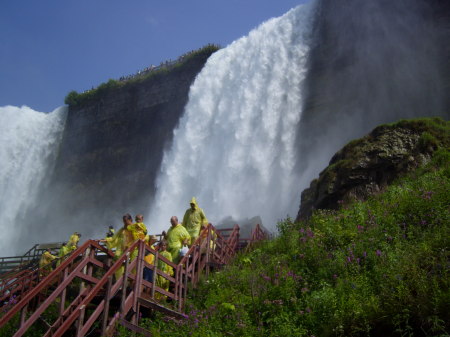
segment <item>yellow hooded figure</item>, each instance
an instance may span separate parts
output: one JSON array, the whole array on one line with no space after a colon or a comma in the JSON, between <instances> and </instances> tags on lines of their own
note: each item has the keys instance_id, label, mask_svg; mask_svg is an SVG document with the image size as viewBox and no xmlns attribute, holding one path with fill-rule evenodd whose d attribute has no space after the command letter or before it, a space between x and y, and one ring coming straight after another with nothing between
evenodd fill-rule
<instances>
[{"instance_id":1,"label":"yellow hooded figure","mask_svg":"<svg viewBox=\"0 0 450 337\"><path fill-rule=\"evenodd\" d=\"M66 246L67 246L68 251L71 252L77 249L78 245L78 243L80 240L81 234L77 232L75 232L75 233L71 235L68 241Z\"/></svg>"},{"instance_id":2,"label":"yellow hooded figure","mask_svg":"<svg viewBox=\"0 0 450 337\"><path fill-rule=\"evenodd\" d=\"M52 261L57 258L57 257L51 254L50 249L47 249L41 256L39 264L40 270L41 268L40 275L42 277L47 275L53 270L52 265Z\"/></svg>"},{"instance_id":3,"label":"yellow hooded figure","mask_svg":"<svg viewBox=\"0 0 450 337\"><path fill-rule=\"evenodd\" d=\"M162 232L167 241L167 249L171 256L174 263L178 264L181 259L180 250L183 246L188 244L191 240L190 236L188 232L185 227L178 223L178 219L175 215L170 218L171 226L167 232L168 233Z\"/></svg>"},{"instance_id":4,"label":"yellow hooded figure","mask_svg":"<svg viewBox=\"0 0 450 337\"><path fill-rule=\"evenodd\" d=\"M63 260L65 260L70 252L71 252L68 247L66 243L63 243L61 246L58 254L58 258L59 258L57 262L57 266L59 266Z\"/></svg>"},{"instance_id":5,"label":"yellow hooded figure","mask_svg":"<svg viewBox=\"0 0 450 337\"><path fill-rule=\"evenodd\" d=\"M147 229L143 221L143 214L139 214L135 216L136 223L128 227L128 231L129 229L131 231L133 235L133 239L136 240L140 239L146 241Z\"/></svg>"},{"instance_id":6,"label":"yellow hooded figure","mask_svg":"<svg viewBox=\"0 0 450 337\"><path fill-rule=\"evenodd\" d=\"M187 209L183 218L182 224L187 230L191 237L191 244L193 244L198 237L200 232L201 226L204 225L206 226L209 223L202 209L197 205L196 198L192 197L190 204L191 208Z\"/></svg>"},{"instance_id":7,"label":"yellow hooded figure","mask_svg":"<svg viewBox=\"0 0 450 337\"><path fill-rule=\"evenodd\" d=\"M120 228L113 237L110 237L105 239L108 249L115 249L115 253L114 261L120 258L127 248L131 246L133 242L133 233L126 228ZM116 281L123 275L124 271L124 267L122 265L115 273Z\"/></svg>"}]
</instances>

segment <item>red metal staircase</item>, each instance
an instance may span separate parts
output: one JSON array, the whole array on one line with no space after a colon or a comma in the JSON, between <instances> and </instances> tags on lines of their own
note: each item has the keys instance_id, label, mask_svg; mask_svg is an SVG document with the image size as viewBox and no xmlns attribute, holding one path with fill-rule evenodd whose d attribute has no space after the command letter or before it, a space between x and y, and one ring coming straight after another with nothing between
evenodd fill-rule
<instances>
[{"instance_id":1,"label":"red metal staircase","mask_svg":"<svg viewBox=\"0 0 450 337\"><path fill-rule=\"evenodd\" d=\"M15 317L19 323L13 337L20 337L31 327L44 321L45 328L44 336L85 336L93 332L98 336L112 336L118 323L140 334L150 336L149 332L138 326L140 314L147 309L159 311L176 319L184 319L184 306L188 291L197 284L202 273L207 277L212 269L228 264L244 240L247 247L255 242L266 238L266 235L257 224L250 239L239 239L239 225L229 229L216 230L210 223L201 233L199 237L178 265L171 262L140 240L127 249L121 257L115 258L112 252L100 245L98 241L89 240L82 245L46 277L40 279L38 269L20 271L8 283L3 285L4 300L9 301L5 296L10 296L9 304L0 308L0 332ZM142 278L144 267L153 270L153 281L158 275L170 282L171 286L168 291L159 287L154 282L148 282ZM173 277L156 268L159 260L171 266L175 272ZM42 320L43 314L51 308L57 311L57 318L50 322ZM148 254L154 254L154 265L149 265L143 258ZM124 266L124 274L115 280L114 273ZM130 256L134 249L138 251L137 257L130 261ZM156 300L165 296L169 301ZM17 297L11 301L13 292Z\"/></svg>"}]
</instances>

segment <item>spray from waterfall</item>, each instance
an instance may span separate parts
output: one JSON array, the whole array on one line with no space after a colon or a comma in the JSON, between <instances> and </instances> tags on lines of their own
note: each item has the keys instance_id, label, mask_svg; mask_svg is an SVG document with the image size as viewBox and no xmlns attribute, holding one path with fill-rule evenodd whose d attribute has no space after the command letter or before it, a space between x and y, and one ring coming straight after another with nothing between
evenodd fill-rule
<instances>
[{"instance_id":1,"label":"spray from waterfall","mask_svg":"<svg viewBox=\"0 0 450 337\"><path fill-rule=\"evenodd\" d=\"M273 226L279 218L296 214L299 199L298 182L298 176L294 170L296 159L295 143L297 126L300 120L303 95L302 91L311 27L310 18L315 6L311 3L293 9L281 17L272 19L264 23L244 37L212 55L190 89L189 100L179 126L175 131L172 148L165 153L157 183L157 192L147 221L155 231L167 228L171 215L177 215L180 219L188 207L191 197L195 196L211 222L216 224L227 215L239 219L260 215L267 227Z\"/></svg>"},{"instance_id":2,"label":"spray from waterfall","mask_svg":"<svg viewBox=\"0 0 450 337\"><path fill-rule=\"evenodd\" d=\"M44 181L51 170L54 163L55 153L64 125L67 107L61 107L50 113L37 112L25 106L21 107L6 106L0 108L0 159L2 163L0 170L0 233L0 256L13 251L23 254L28 247L14 247L20 233L19 226L20 219L28 208L36 202L38 189Z\"/></svg>"}]
</instances>

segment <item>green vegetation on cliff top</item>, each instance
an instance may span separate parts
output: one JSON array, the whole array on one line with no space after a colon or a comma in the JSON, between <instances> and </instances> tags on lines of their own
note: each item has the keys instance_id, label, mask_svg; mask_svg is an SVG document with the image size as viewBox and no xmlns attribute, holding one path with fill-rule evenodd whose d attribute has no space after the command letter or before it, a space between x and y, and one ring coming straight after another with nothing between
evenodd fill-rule
<instances>
[{"instance_id":1,"label":"green vegetation on cliff top","mask_svg":"<svg viewBox=\"0 0 450 337\"><path fill-rule=\"evenodd\" d=\"M210 44L195 51L188 53L169 65L164 65L145 73L146 74L132 76L128 79L124 80L120 80L110 79L108 82L100 84L97 88L80 93L76 91L71 91L65 98L64 103L72 107L81 106L93 100L95 100L101 97L107 92L111 90L132 85L151 79L155 79L165 75L173 71L183 70L192 60L201 57L208 58L213 53L220 49L220 47L216 45Z\"/></svg>"},{"instance_id":2,"label":"green vegetation on cliff top","mask_svg":"<svg viewBox=\"0 0 450 337\"><path fill-rule=\"evenodd\" d=\"M317 210L308 221L295 223L289 218L278 224L278 237L257 246L249 253L239 255L232 264L202 282L192 295L187 307L187 321L176 322L157 316L143 319L141 324L158 336L400 336L448 336L450 332L450 192L450 152L448 146L439 146L430 162L394 182L381 194L376 195L365 201L344 205L337 211ZM436 139L447 136L426 131ZM130 336L129 332L121 329L121 336ZM423 120L417 126L436 122Z\"/></svg>"}]
</instances>

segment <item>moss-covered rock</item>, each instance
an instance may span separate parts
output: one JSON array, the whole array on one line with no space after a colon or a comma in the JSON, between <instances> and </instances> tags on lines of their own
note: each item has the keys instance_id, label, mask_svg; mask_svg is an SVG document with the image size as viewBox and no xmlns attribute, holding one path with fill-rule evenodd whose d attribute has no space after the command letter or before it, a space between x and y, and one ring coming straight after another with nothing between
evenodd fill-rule
<instances>
[{"instance_id":1,"label":"moss-covered rock","mask_svg":"<svg viewBox=\"0 0 450 337\"><path fill-rule=\"evenodd\" d=\"M309 187L302 194L300 210L297 219L303 219L309 217L314 209L336 209L338 205L354 199L365 200L369 196L380 191L388 184L401 175L428 162L437 149L450 147L450 123L439 118L422 118L424 119L402 120L396 123L382 125L376 128L369 134L362 138L350 142L333 156L328 167L320 173L319 178L313 181Z\"/></svg>"}]
</instances>

